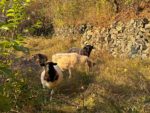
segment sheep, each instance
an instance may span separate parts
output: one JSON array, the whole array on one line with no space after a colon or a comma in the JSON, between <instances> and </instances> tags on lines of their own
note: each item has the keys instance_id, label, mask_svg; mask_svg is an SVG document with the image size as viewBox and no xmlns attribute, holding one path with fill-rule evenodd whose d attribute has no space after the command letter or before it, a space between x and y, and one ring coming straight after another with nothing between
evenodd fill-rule
<instances>
[{"instance_id":1,"label":"sheep","mask_svg":"<svg viewBox=\"0 0 150 113\"><path fill-rule=\"evenodd\" d=\"M31 55L33 56L29 59L31 60L31 59L38 63L40 66L45 66L45 64L48 60L48 57L46 55L39 53L37 54Z\"/></svg>"},{"instance_id":2,"label":"sheep","mask_svg":"<svg viewBox=\"0 0 150 113\"><path fill-rule=\"evenodd\" d=\"M71 69L73 68L78 64L87 64L89 68L89 70L92 64L91 60L86 56L82 55L80 55L77 53L58 53L53 55L52 56L52 60L53 62L57 62L58 66L60 67L62 71L67 70L69 71L69 78L71 78Z\"/></svg>"},{"instance_id":3,"label":"sheep","mask_svg":"<svg viewBox=\"0 0 150 113\"><path fill-rule=\"evenodd\" d=\"M90 45L85 45L82 49L80 48L73 47L68 50L68 53L77 53L81 55L84 55L89 57L91 53L92 49L94 49L94 46Z\"/></svg>"},{"instance_id":4,"label":"sheep","mask_svg":"<svg viewBox=\"0 0 150 113\"><path fill-rule=\"evenodd\" d=\"M57 87L62 81L63 79L63 74L61 70L57 64L57 63L52 62L48 62L46 63L45 64L44 69L42 73L41 74L41 81L43 88L48 87L46 88L51 89L51 96L50 101L52 99L53 91L54 93L53 88Z\"/></svg>"}]
</instances>

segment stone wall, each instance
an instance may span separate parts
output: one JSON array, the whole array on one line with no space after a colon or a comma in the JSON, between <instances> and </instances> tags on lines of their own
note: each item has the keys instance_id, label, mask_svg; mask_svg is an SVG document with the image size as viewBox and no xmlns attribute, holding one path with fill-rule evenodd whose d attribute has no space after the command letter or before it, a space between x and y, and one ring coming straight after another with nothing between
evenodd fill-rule
<instances>
[{"instance_id":1,"label":"stone wall","mask_svg":"<svg viewBox=\"0 0 150 113\"><path fill-rule=\"evenodd\" d=\"M93 26L89 23L83 23L85 24L81 24L77 26L71 25L73 26L64 26L59 28L55 28L54 31L55 31L54 36L60 37L63 38L68 38L73 37L71 38L76 38L80 36L82 36L82 34L89 30L91 30Z\"/></svg>"},{"instance_id":2,"label":"stone wall","mask_svg":"<svg viewBox=\"0 0 150 113\"><path fill-rule=\"evenodd\" d=\"M93 29L85 31L82 38L82 45L85 44L91 44L95 46L97 50L105 50L107 51L114 56L125 57L129 57L133 58L137 56L144 58L150 57L150 20L149 20L145 18L143 19L138 19L132 20L126 23L120 22L115 22L107 28L103 28L101 29L97 27L93 27Z\"/></svg>"}]
</instances>

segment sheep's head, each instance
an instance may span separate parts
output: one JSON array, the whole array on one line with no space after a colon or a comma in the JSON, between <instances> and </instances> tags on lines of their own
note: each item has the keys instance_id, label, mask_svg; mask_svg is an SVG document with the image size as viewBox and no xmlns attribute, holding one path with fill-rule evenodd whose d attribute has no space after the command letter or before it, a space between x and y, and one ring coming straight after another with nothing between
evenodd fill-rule
<instances>
[{"instance_id":1,"label":"sheep's head","mask_svg":"<svg viewBox=\"0 0 150 113\"><path fill-rule=\"evenodd\" d=\"M93 47L95 46L90 45L86 45L85 47L84 45L84 49L88 50L89 51L90 51L95 48Z\"/></svg>"},{"instance_id":2,"label":"sheep's head","mask_svg":"<svg viewBox=\"0 0 150 113\"><path fill-rule=\"evenodd\" d=\"M85 51L88 57L89 57L92 50L93 48L94 50L94 46L90 45L85 45L87 46L84 46L83 50Z\"/></svg>"},{"instance_id":3,"label":"sheep's head","mask_svg":"<svg viewBox=\"0 0 150 113\"><path fill-rule=\"evenodd\" d=\"M51 62L47 62L45 67L45 71L48 72L48 75L45 75L44 79L48 81L51 81L52 82L56 79L58 79L57 73L54 67L56 64L57 66L57 63Z\"/></svg>"},{"instance_id":4,"label":"sheep's head","mask_svg":"<svg viewBox=\"0 0 150 113\"><path fill-rule=\"evenodd\" d=\"M46 63L48 59L46 55L42 54L38 53L40 54L36 54L32 55L31 59L35 62L41 66L45 66L45 62Z\"/></svg>"},{"instance_id":5,"label":"sheep's head","mask_svg":"<svg viewBox=\"0 0 150 113\"><path fill-rule=\"evenodd\" d=\"M52 66L57 65L57 63L51 62L47 62L46 65L50 66L48 67L54 67Z\"/></svg>"}]
</instances>

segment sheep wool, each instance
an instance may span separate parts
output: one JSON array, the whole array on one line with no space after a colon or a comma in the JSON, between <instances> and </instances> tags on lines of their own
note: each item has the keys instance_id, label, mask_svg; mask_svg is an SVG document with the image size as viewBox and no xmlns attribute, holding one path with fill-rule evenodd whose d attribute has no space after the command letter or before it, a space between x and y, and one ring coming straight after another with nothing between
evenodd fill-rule
<instances>
[{"instance_id":1,"label":"sheep wool","mask_svg":"<svg viewBox=\"0 0 150 113\"><path fill-rule=\"evenodd\" d=\"M74 66L78 64L83 64L87 62L88 58L87 56L76 54L78 53L58 53L52 56L52 60L53 62L57 62L58 66L63 70L71 68L72 68L76 67Z\"/></svg>"},{"instance_id":2,"label":"sheep wool","mask_svg":"<svg viewBox=\"0 0 150 113\"><path fill-rule=\"evenodd\" d=\"M51 89L55 87L60 84L60 83L63 79L63 73L62 73L60 68L56 65L55 64L54 68L58 74L59 75L58 80L57 80L53 82L49 82L45 80L44 81L44 77L47 71L47 69L42 72L41 75L41 82L43 86L43 88L47 87L47 88ZM46 68L47 68L47 67L46 66Z\"/></svg>"}]
</instances>

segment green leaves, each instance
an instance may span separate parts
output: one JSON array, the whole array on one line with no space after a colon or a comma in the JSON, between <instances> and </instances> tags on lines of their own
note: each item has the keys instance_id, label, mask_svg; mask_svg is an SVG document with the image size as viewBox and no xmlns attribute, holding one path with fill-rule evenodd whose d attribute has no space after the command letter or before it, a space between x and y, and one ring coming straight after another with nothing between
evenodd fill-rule
<instances>
[{"instance_id":1,"label":"green leaves","mask_svg":"<svg viewBox=\"0 0 150 113\"><path fill-rule=\"evenodd\" d=\"M30 3L32 1L30 0L25 0L26 3Z\"/></svg>"},{"instance_id":2,"label":"green leaves","mask_svg":"<svg viewBox=\"0 0 150 113\"><path fill-rule=\"evenodd\" d=\"M130 4L134 1L132 0L125 0L125 4L129 5Z\"/></svg>"},{"instance_id":3,"label":"green leaves","mask_svg":"<svg viewBox=\"0 0 150 113\"><path fill-rule=\"evenodd\" d=\"M9 30L9 27L5 25L2 25L0 28L1 30L5 30L5 31Z\"/></svg>"},{"instance_id":4,"label":"green leaves","mask_svg":"<svg viewBox=\"0 0 150 113\"><path fill-rule=\"evenodd\" d=\"M11 41L11 42L6 40L5 41L1 41L0 43L0 47L3 48L9 48L13 47L15 50L20 51L27 53L29 52L29 49L23 46L21 42L20 41L16 41L15 39L15 41Z\"/></svg>"},{"instance_id":5,"label":"green leaves","mask_svg":"<svg viewBox=\"0 0 150 113\"><path fill-rule=\"evenodd\" d=\"M9 68L8 70L8 67L5 65L0 64L0 74L2 75L6 75L7 76L12 74L12 72Z\"/></svg>"},{"instance_id":6,"label":"green leaves","mask_svg":"<svg viewBox=\"0 0 150 113\"><path fill-rule=\"evenodd\" d=\"M7 14L16 12L13 10L15 9L9 9L8 11L7 9ZM6 14L6 16L7 16L7 15Z\"/></svg>"},{"instance_id":7,"label":"green leaves","mask_svg":"<svg viewBox=\"0 0 150 113\"><path fill-rule=\"evenodd\" d=\"M10 102L9 98L6 97L2 95L0 95L0 112L6 112L10 110L11 108Z\"/></svg>"},{"instance_id":8,"label":"green leaves","mask_svg":"<svg viewBox=\"0 0 150 113\"><path fill-rule=\"evenodd\" d=\"M8 57L12 55L14 51L21 51L27 53L29 52L29 49L23 46L23 39L24 37L18 32L19 30L19 26L21 23L26 17L25 9L30 2L30 0L0 0L0 11L4 17L5 18L7 19L7 23L5 19L4 22L0 23L0 33L2 32L3 35L0 34L0 112L10 112L14 107L16 110L16 106L19 106L22 101L22 99L21 98L19 103L18 98L19 100L20 96L24 94L22 89L21 89L24 85L24 81L23 77L20 77L21 74L19 74L16 72L12 72L12 71L9 66L10 66L13 61L12 62L12 57ZM10 79L9 83L4 81L8 79ZM1 82L1 78L5 80Z\"/></svg>"},{"instance_id":9,"label":"green leaves","mask_svg":"<svg viewBox=\"0 0 150 113\"><path fill-rule=\"evenodd\" d=\"M27 53L29 52L29 49L23 46L22 43L23 42L22 39L23 37L18 32L19 25L20 25L22 21L26 18L25 9L30 2L30 0L15 0L9 1L5 0L1 0L0 3L0 12L7 18L7 22L0 23L0 30L8 35L4 35L2 39L0 36L0 53L4 58L5 56L3 55L8 55L13 54L11 53L15 51L13 50L21 51ZM7 75L11 74L11 70L6 66L9 64L5 65L4 65L3 61L0 61L0 74ZM24 5L25 4L27 5Z\"/></svg>"},{"instance_id":10,"label":"green leaves","mask_svg":"<svg viewBox=\"0 0 150 113\"><path fill-rule=\"evenodd\" d=\"M21 52L28 53L29 51L29 49L21 45L15 43L13 46L14 49L18 51L23 51Z\"/></svg>"},{"instance_id":11,"label":"green leaves","mask_svg":"<svg viewBox=\"0 0 150 113\"><path fill-rule=\"evenodd\" d=\"M16 3L15 2L12 6L12 8L8 9L6 15L8 18L8 26L12 28L17 28L19 24L21 21L22 19L23 21L23 15L20 13L23 13L23 7L22 9L23 6L16 7L19 5Z\"/></svg>"},{"instance_id":12,"label":"green leaves","mask_svg":"<svg viewBox=\"0 0 150 113\"><path fill-rule=\"evenodd\" d=\"M0 6L4 5L6 1L7 0L1 0L0 2Z\"/></svg>"},{"instance_id":13,"label":"green leaves","mask_svg":"<svg viewBox=\"0 0 150 113\"><path fill-rule=\"evenodd\" d=\"M39 19L34 25L33 27L38 28L40 28L42 25L42 23Z\"/></svg>"},{"instance_id":14,"label":"green leaves","mask_svg":"<svg viewBox=\"0 0 150 113\"><path fill-rule=\"evenodd\" d=\"M11 47L11 43L9 41L5 40L0 42L0 47L3 48L10 48Z\"/></svg>"}]
</instances>

